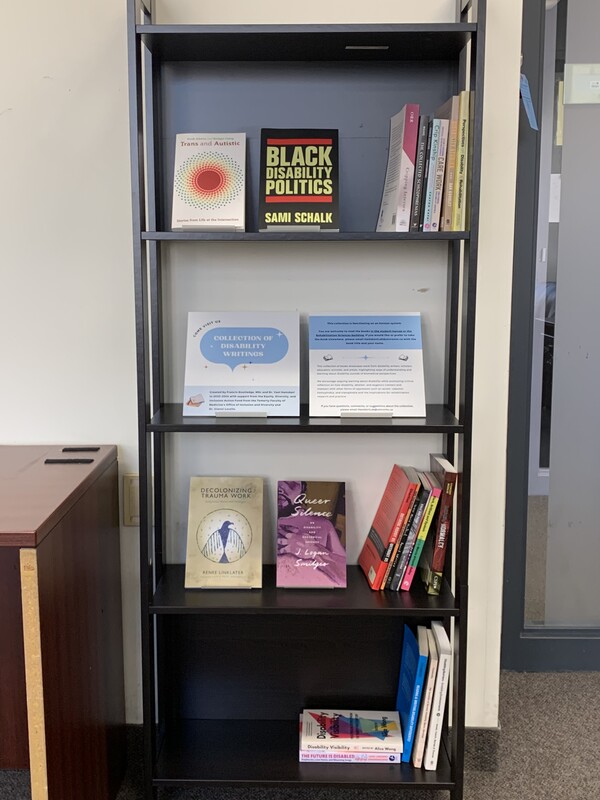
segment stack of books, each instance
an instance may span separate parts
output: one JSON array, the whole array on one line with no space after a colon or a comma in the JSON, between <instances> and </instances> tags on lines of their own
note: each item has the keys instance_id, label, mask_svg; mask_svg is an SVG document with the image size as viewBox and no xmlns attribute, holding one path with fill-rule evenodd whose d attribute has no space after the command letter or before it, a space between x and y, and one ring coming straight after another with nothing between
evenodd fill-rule
<instances>
[{"instance_id":1,"label":"stack of books","mask_svg":"<svg viewBox=\"0 0 600 800\"><path fill-rule=\"evenodd\" d=\"M401 761L403 750L403 740L399 711L369 711L318 709L305 709L300 717L299 761L304 762L312 761L325 762L373 763L397 763Z\"/></svg>"},{"instance_id":2,"label":"stack of books","mask_svg":"<svg viewBox=\"0 0 600 800\"><path fill-rule=\"evenodd\" d=\"M421 471L409 466L394 465L368 534L357 560L373 590L409 591L419 570L427 592L433 595L439 594L443 581L443 571L451 530L457 470L442 454L430 454L430 471Z\"/></svg>"},{"instance_id":3,"label":"stack of books","mask_svg":"<svg viewBox=\"0 0 600 800\"><path fill-rule=\"evenodd\" d=\"M467 187L469 156L470 92L466 90L454 96L431 114L422 114L419 104L407 104L391 120L387 170L376 231L416 232L465 231L468 223L467 203L468 196Z\"/></svg>"}]
</instances>

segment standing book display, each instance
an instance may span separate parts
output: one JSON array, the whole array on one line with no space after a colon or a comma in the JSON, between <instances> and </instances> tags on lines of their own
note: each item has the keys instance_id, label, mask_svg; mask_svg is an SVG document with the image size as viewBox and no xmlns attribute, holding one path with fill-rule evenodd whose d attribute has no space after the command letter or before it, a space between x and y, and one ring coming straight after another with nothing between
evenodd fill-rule
<instances>
[{"instance_id":1,"label":"standing book display","mask_svg":"<svg viewBox=\"0 0 600 800\"><path fill-rule=\"evenodd\" d=\"M245 210L246 138L245 133L222 133L208 134L199 133L195 134L177 134L176 139L173 193L172 230L227 231L245 231Z\"/></svg>"},{"instance_id":2,"label":"standing book display","mask_svg":"<svg viewBox=\"0 0 600 800\"><path fill-rule=\"evenodd\" d=\"M299 412L299 321L297 312L190 312L188 316L183 411L184 416L224 416L228 415L249 416L297 416Z\"/></svg>"}]
</instances>

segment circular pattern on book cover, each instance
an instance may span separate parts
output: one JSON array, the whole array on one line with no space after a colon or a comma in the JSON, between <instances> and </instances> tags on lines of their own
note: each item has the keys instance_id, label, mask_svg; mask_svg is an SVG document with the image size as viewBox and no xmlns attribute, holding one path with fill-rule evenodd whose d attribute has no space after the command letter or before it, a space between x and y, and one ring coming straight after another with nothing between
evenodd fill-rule
<instances>
[{"instance_id":1,"label":"circular pattern on book cover","mask_svg":"<svg viewBox=\"0 0 600 800\"><path fill-rule=\"evenodd\" d=\"M225 153L200 152L192 155L184 162L175 175L174 184L175 190L182 201L195 208L216 209L222 208L232 201L243 189L244 181L243 169L235 160Z\"/></svg>"},{"instance_id":2,"label":"circular pattern on book cover","mask_svg":"<svg viewBox=\"0 0 600 800\"><path fill-rule=\"evenodd\" d=\"M205 516L199 524L196 533L196 541L199 551L211 562L224 564L236 562L243 558L249 550L252 540L252 532L250 524L244 515L231 509L218 509Z\"/></svg>"}]
</instances>

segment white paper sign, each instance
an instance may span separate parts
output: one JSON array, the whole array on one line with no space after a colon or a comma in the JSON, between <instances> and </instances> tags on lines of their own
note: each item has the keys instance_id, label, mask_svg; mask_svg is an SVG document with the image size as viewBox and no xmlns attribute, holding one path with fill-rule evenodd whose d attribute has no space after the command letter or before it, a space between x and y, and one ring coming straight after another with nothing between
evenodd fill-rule
<instances>
[{"instance_id":1,"label":"white paper sign","mask_svg":"<svg viewBox=\"0 0 600 800\"><path fill-rule=\"evenodd\" d=\"M299 317L297 312L189 312L188 319L183 416L253 415L262 414L269 416L299 416Z\"/></svg>"},{"instance_id":2,"label":"white paper sign","mask_svg":"<svg viewBox=\"0 0 600 800\"><path fill-rule=\"evenodd\" d=\"M426 413L420 313L366 314L339 314L311 316L309 320L310 414L314 416L363 416L423 417Z\"/></svg>"}]
</instances>

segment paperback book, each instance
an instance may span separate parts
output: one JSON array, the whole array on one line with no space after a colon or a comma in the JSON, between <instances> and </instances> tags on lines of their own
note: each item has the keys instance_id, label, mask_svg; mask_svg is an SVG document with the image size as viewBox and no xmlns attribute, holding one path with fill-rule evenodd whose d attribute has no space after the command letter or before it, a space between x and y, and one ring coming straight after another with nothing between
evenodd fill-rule
<instances>
[{"instance_id":1,"label":"paperback book","mask_svg":"<svg viewBox=\"0 0 600 800\"><path fill-rule=\"evenodd\" d=\"M183 406L183 416L299 416L299 317L297 312L190 312L188 316Z\"/></svg>"},{"instance_id":2,"label":"paperback book","mask_svg":"<svg viewBox=\"0 0 600 800\"><path fill-rule=\"evenodd\" d=\"M195 134L176 134L172 216L172 230L228 231L245 231L245 207L246 133L193 133Z\"/></svg>"},{"instance_id":3,"label":"paperback book","mask_svg":"<svg viewBox=\"0 0 600 800\"><path fill-rule=\"evenodd\" d=\"M263 479L258 477L192 477L190 483L185 575L185 588L260 588L262 584L263 483Z\"/></svg>"},{"instance_id":4,"label":"paperback book","mask_svg":"<svg viewBox=\"0 0 600 800\"><path fill-rule=\"evenodd\" d=\"M261 135L259 198L259 231L293 231L297 230L316 231L339 231L339 174L338 131L331 129L262 129Z\"/></svg>"},{"instance_id":5,"label":"paperback book","mask_svg":"<svg viewBox=\"0 0 600 800\"><path fill-rule=\"evenodd\" d=\"M413 744L413 754L412 759L414 767L419 768L422 766L424 752L430 717L434 687L437 671L438 661L437 648L435 642L435 638L431 630L427 628L428 656L427 670L422 694L416 733Z\"/></svg>"},{"instance_id":6,"label":"paperback book","mask_svg":"<svg viewBox=\"0 0 600 800\"><path fill-rule=\"evenodd\" d=\"M437 519L433 533L426 541L421 562L421 577L428 593L432 595L439 595L441 590L445 561L452 530L453 512L458 476L456 468L441 454L430 454L430 469L432 474L436 476L441 488L441 492Z\"/></svg>"},{"instance_id":7,"label":"paperback book","mask_svg":"<svg viewBox=\"0 0 600 800\"><path fill-rule=\"evenodd\" d=\"M402 757L403 762L410 762L417 724L429 653L426 626L417 626L417 638L409 626L405 624L397 697L397 708L399 712L403 731L404 747Z\"/></svg>"},{"instance_id":8,"label":"paperback book","mask_svg":"<svg viewBox=\"0 0 600 800\"><path fill-rule=\"evenodd\" d=\"M433 117L431 124L431 139L427 172L427 179L424 189L423 218L423 232L438 232L442 203L442 196L449 124L449 120Z\"/></svg>"},{"instance_id":9,"label":"paperback book","mask_svg":"<svg viewBox=\"0 0 600 800\"><path fill-rule=\"evenodd\" d=\"M346 541L345 482L288 480L278 481L277 494L277 530L276 585L281 588L346 588Z\"/></svg>"},{"instance_id":10,"label":"paperback book","mask_svg":"<svg viewBox=\"0 0 600 800\"><path fill-rule=\"evenodd\" d=\"M450 673L452 653L450 641L442 623L438 621L432 621L431 627L435 642L438 655L438 663L436 677L434 686L431 711L424 756L423 765L426 770L435 770L437 766L442 735L444 714L449 687Z\"/></svg>"},{"instance_id":11,"label":"paperback book","mask_svg":"<svg viewBox=\"0 0 600 800\"><path fill-rule=\"evenodd\" d=\"M411 206L415 173L415 165L419 127L419 104L408 104L390 119L390 130L387 168L376 231L388 231L407 232L410 227Z\"/></svg>"},{"instance_id":12,"label":"paperback book","mask_svg":"<svg viewBox=\"0 0 600 800\"><path fill-rule=\"evenodd\" d=\"M400 719L398 711L369 711L318 709L304 709L302 716L300 743L300 750L308 752L322 751L348 753L356 752L401 755L403 751L403 740Z\"/></svg>"}]
</instances>

